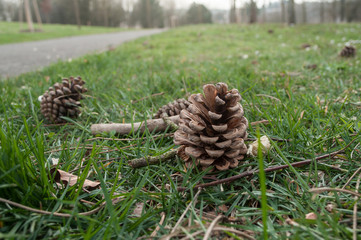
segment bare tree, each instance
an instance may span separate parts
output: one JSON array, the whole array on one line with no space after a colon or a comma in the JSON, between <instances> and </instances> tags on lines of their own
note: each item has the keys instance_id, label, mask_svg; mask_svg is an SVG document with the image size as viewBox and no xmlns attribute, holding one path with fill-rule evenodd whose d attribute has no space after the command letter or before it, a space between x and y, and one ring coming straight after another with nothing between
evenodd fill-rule
<instances>
[{"instance_id":1,"label":"bare tree","mask_svg":"<svg viewBox=\"0 0 361 240\"><path fill-rule=\"evenodd\" d=\"M265 23L266 21L266 0L263 1L262 14L262 22Z\"/></svg>"},{"instance_id":2,"label":"bare tree","mask_svg":"<svg viewBox=\"0 0 361 240\"><path fill-rule=\"evenodd\" d=\"M108 2L107 0L103 0L103 14L104 26L109 26L108 21Z\"/></svg>"},{"instance_id":3,"label":"bare tree","mask_svg":"<svg viewBox=\"0 0 361 240\"><path fill-rule=\"evenodd\" d=\"M20 28L22 28L23 22L23 16L24 18L23 13L24 5L23 0L20 0L19 9L19 14L18 12L19 16Z\"/></svg>"},{"instance_id":4,"label":"bare tree","mask_svg":"<svg viewBox=\"0 0 361 240\"><path fill-rule=\"evenodd\" d=\"M345 19L345 0L341 0L340 3L340 19L342 23Z\"/></svg>"},{"instance_id":5,"label":"bare tree","mask_svg":"<svg viewBox=\"0 0 361 240\"><path fill-rule=\"evenodd\" d=\"M236 0L231 0L231 5L230 14L229 18L230 16L230 23L235 23L237 22L236 15Z\"/></svg>"},{"instance_id":6,"label":"bare tree","mask_svg":"<svg viewBox=\"0 0 361 240\"><path fill-rule=\"evenodd\" d=\"M152 21L151 23L152 15L151 17L152 12L150 0L146 0L146 16L147 22L149 27L152 27Z\"/></svg>"},{"instance_id":7,"label":"bare tree","mask_svg":"<svg viewBox=\"0 0 361 240\"><path fill-rule=\"evenodd\" d=\"M256 23L257 21L257 6L255 1L253 0L251 0L250 3L250 19L249 23Z\"/></svg>"},{"instance_id":8,"label":"bare tree","mask_svg":"<svg viewBox=\"0 0 361 240\"><path fill-rule=\"evenodd\" d=\"M285 4L285 0L281 0L281 19L282 23L285 23L286 21L286 15Z\"/></svg>"},{"instance_id":9,"label":"bare tree","mask_svg":"<svg viewBox=\"0 0 361 240\"><path fill-rule=\"evenodd\" d=\"M306 4L305 0L303 0L302 5L302 17L303 23L307 23L307 13Z\"/></svg>"},{"instance_id":10,"label":"bare tree","mask_svg":"<svg viewBox=\"0 0 361 240\"><path fill-rule=\"evenodd\" d=\"M76 18L78 29L81 29L81 23L80 18L79 5L78 0L73 0L74 2L74 9L76 17Z\"/></svg>"},{"instance_id":11,"label":"bare tree","mask_svg":"<svg viewBox=\"0 0 361 240\"><path fill-rule=\"evenodd\" d=\"M177 23L176 24L177 18L176 14L175 16L175 11L176 7L175 2L174 0L168 0L166 1L165 10L165 18L166 24L167 26L172 28L176 27Z\"/></svg>"},{"instance_id":12,"label":"bare tree","mask_svg":"<svg viewBox=\"0 0 361 240\"><path fill-rule=\"evenodd\" d=\"M28 26L28 28L30 32L34 32L34 28L32 19L30 7L29 2L29 0L24 0L25 13Z\"/></svg>"},{"instance_id":13,"label":"bare tree","mask_svg":"<svg viewBox=\"0 0 361 240\"><path fill-rule=\"evenodd\" d=\"M337 20L337 0L333 0L332 5L332 11L331 15L332 13L332 18L333 22L336 22Z\"/></svg>"},{"instance_id":14,"label":"bare tree","mask_svg":"<svg viewBox=\"0 0 361 240\"><path fill-rule=\"evenodd\" d=\"M50 19L51 5L50 0L43 0L40 5L40 7L42 12L45 16L46 23L50 23Z\"/></svg>"},{"instance_id":15,"label":"bare tree","mask_svg":"<svg viewBox=\"0 0 361 240\"><path fill-rule=\"evenodd\" d=\"M320 0L320 22L323 23L324 21L324 4L323 0Z\"/></svg>"},{"instance_id":16,"label":"bare tree","mask_svg":"<svg viewBox=\"0 0 361 240\"><path fill-rule=\"evenodd\" d=\"M42 28L42 22L40 14L38 5L37 0L32 0L33 6L35 13L35 17L36 15L37 22L39 26L39 28Z\"/></svg>"},{"instance_id":17,"label":"bare tree","mask_svg":"<svg viewBox=\"0 0 361 240\"><path fill-rule=\"evenodd\" d=\"M296 23L295 8L294 0L289 0L289 15L288 22L291 26L291 24L295 24Z\"/></svg>"}]
</instances>

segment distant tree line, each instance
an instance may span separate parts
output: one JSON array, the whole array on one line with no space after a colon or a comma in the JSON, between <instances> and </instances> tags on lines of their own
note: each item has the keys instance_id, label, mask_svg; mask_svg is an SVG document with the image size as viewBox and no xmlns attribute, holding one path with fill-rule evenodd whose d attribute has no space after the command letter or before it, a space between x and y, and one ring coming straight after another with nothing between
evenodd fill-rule
<instances>
[{"instance_id":1,"label":"distant tree line","mask_svg":"<svg viewBox=\"0 0 361 240\"><path fill-rule=\"evenodd\" d=\"M174 0L169 0L165 6L161 6L159 0L65 0L18 0L18 2L0 0L0 20L23 21L27 19L26 12L27 5L31 16L36 16L36 8L31 3L37 4L39 11L39 15L43 22L49 23L106 26L114 27L123 26L150 28L173 27L177 25L205 23L212 23L212 14L203 4L192 4L186 12L180 12L176 10Z\"/></svg>"},{"instance_id":2,"label":"distant tree line","mask_svg":"<svg viewBox=\"0 0 361 240\"><path fill-rule=\"evenodd\" d=\"M229 10L213 10L211 11L201 4L194 3L187 9L177 9L175 0L62 0L0 0L0 20L23 21L25 20L29 21L29 15L39 22L66 24L88 25L117 27L121 26L150 28L161 27L172 27L189 24L197 24L217 22L218 23L236 23L281 22L292 24L303 23L361 21L361 7L360 0L328 0L310 1L280 0L277 2L270 2L266 5L264 0L234 0L226 1L231 4ZM27 12L24 6L28 6Z\"/></svg>"},{"instance_id":3,"label":"distant tree line","mask_svg":"<svg viewBox=\"0 0 361 240\"><path fill-rule=\"evenodd\" d=\"M240 22L244 23L265 22L282 22L290 24L307 23L339 22L346 22L361 21L361 0L330 0L308 1L304 0L296 3L294 0L281 0L277 2L271 2L266 6L264 1L259 1L249 0L237 9L235 7L237 0L232 0L230 11L230 22L233 23Z\"/></svg>"}]
</instances>

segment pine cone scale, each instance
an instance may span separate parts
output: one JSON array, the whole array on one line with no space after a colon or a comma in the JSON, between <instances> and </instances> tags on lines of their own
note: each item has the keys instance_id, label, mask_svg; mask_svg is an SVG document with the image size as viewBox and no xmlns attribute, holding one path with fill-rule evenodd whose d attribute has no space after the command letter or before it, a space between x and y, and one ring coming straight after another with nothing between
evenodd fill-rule
<instances>
[{"instance_id":1,"label":"pine cone scale","mask_svg":"<svg viewBox=\"0 0 361 240\"><path fill-rule=\"evenodd\" d=\"M179 115L183 109L187 109L190 104L190 102L184 99L178 99L161 107L155 115L154 118L159 118L163 117L164 113L166 116L170 116Z\"/></svg>"}]
</instances>

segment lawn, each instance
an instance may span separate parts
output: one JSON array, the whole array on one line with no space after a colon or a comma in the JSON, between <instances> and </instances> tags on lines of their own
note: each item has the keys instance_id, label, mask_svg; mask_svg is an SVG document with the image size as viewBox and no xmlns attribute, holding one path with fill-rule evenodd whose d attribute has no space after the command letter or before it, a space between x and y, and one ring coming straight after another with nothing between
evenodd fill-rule
<instances>
[{"instance_id":1,"label":"lawn","mask_svg":"<svg viewBox=\"0 0 361 240\"><path fill-rule=\"evenodd\" d=\"M1 119L0 138L0 238L35 239L39 238L80 239L135 239L152 235L158 238L164 236L185 237L194 234L194 239L201 239L216 216L221 215L213 239L241 236L239 232L230 232L231 227L249 238L262 239L267 231L269 239L352 239L353 234L361 235L361 202L356 199L360 174L353 175L361 166L361 113L360 54L348 59L337 56L345 44L350 42L360 50L359 36L361 24L287 26L275 25L236 26L232 25L206 25L177 28L160 34L126 43L115 50L96 55L88 55L70 62L58 63L38 72L21 75L16 78L0 82ZM172 135L134 132L121 137L113 133L92 135L90 129L91 124L118 122L139 122L152 117L159 107L177 98L186 98L191 94L201 92L203 84L225 82L229 87L238 89L242 96L242 104L249 123L264 120L269 121L248 127L249 138L257 138L258 132L273 139L270 151L263 157L246 157L237 168L210 174L198 169L188 170L178 156L160 164L133 170L127 162L138 157L160 155L175 147ZM51 125L41 116L38 98L50 86L68 76L81 76L86 82L87 91L80 117L71 121L66 125ZM266 173L263 180L262 172L233 182L192 190L195 185L225 178L259 168L262 161L264 168L295 163L310 158L310 164ZM54 168L79 176L78 184L57 186L53 173ZM4 203L5 199L36 209L53 213L48 215ZM83 190L85 179L101 182L99 188ZM339 150L338 154L316 161L317 157ZM311 193L310 188L330 188L317 194ZM309 48L301 48L305 43L310 44ZM353 227L354 215L358 228ZM184 187L186 191L178 191L177 187ZM314 69L308 68L313 64L318 66ZM56 216L59 212L67 216Z\"/></svg>"},{"instance_id":2,"label":"lawn","mask_svg":"<svg viewBox=\"0 0 361 240\"><path fill-rule=\"evenodd\" d=\"M119 28L102 27L88 26L82 26L80 31L76 25L45 24L43 24L41 32L33 32L33 33L21 31L27 29L27 23L12 22L8 22L0 21L0 44L4 44L21 42L42 40L80 35L84 35L105 33L118 32L124 30ZM34 29L39 29L38 25L34 23Z\"/></svg>"}]
</instances>

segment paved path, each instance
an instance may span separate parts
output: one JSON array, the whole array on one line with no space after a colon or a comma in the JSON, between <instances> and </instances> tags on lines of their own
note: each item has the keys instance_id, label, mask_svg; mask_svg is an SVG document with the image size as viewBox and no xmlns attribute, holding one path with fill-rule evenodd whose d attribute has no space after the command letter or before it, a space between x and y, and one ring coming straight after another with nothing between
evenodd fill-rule
<instances>
[{"instance_id":1,"label":"paved path","mask_svg":"<svg viewBox=\"0 0 361 240\"><path fill-rule=\"evenodd\" d=\"M141 37L159 33L165 30L163 29L152 29L148 30L127 31L115 33L79 36L39 41L21 43L0 45L0 78L10 77L19 75L19 74L40 69L45 66L47 66L59 60L67 60L71 58L75 58L90 53L98 52L106 50L110 47L116 46L128 41Z\"/></svg>"}]
</instances>

